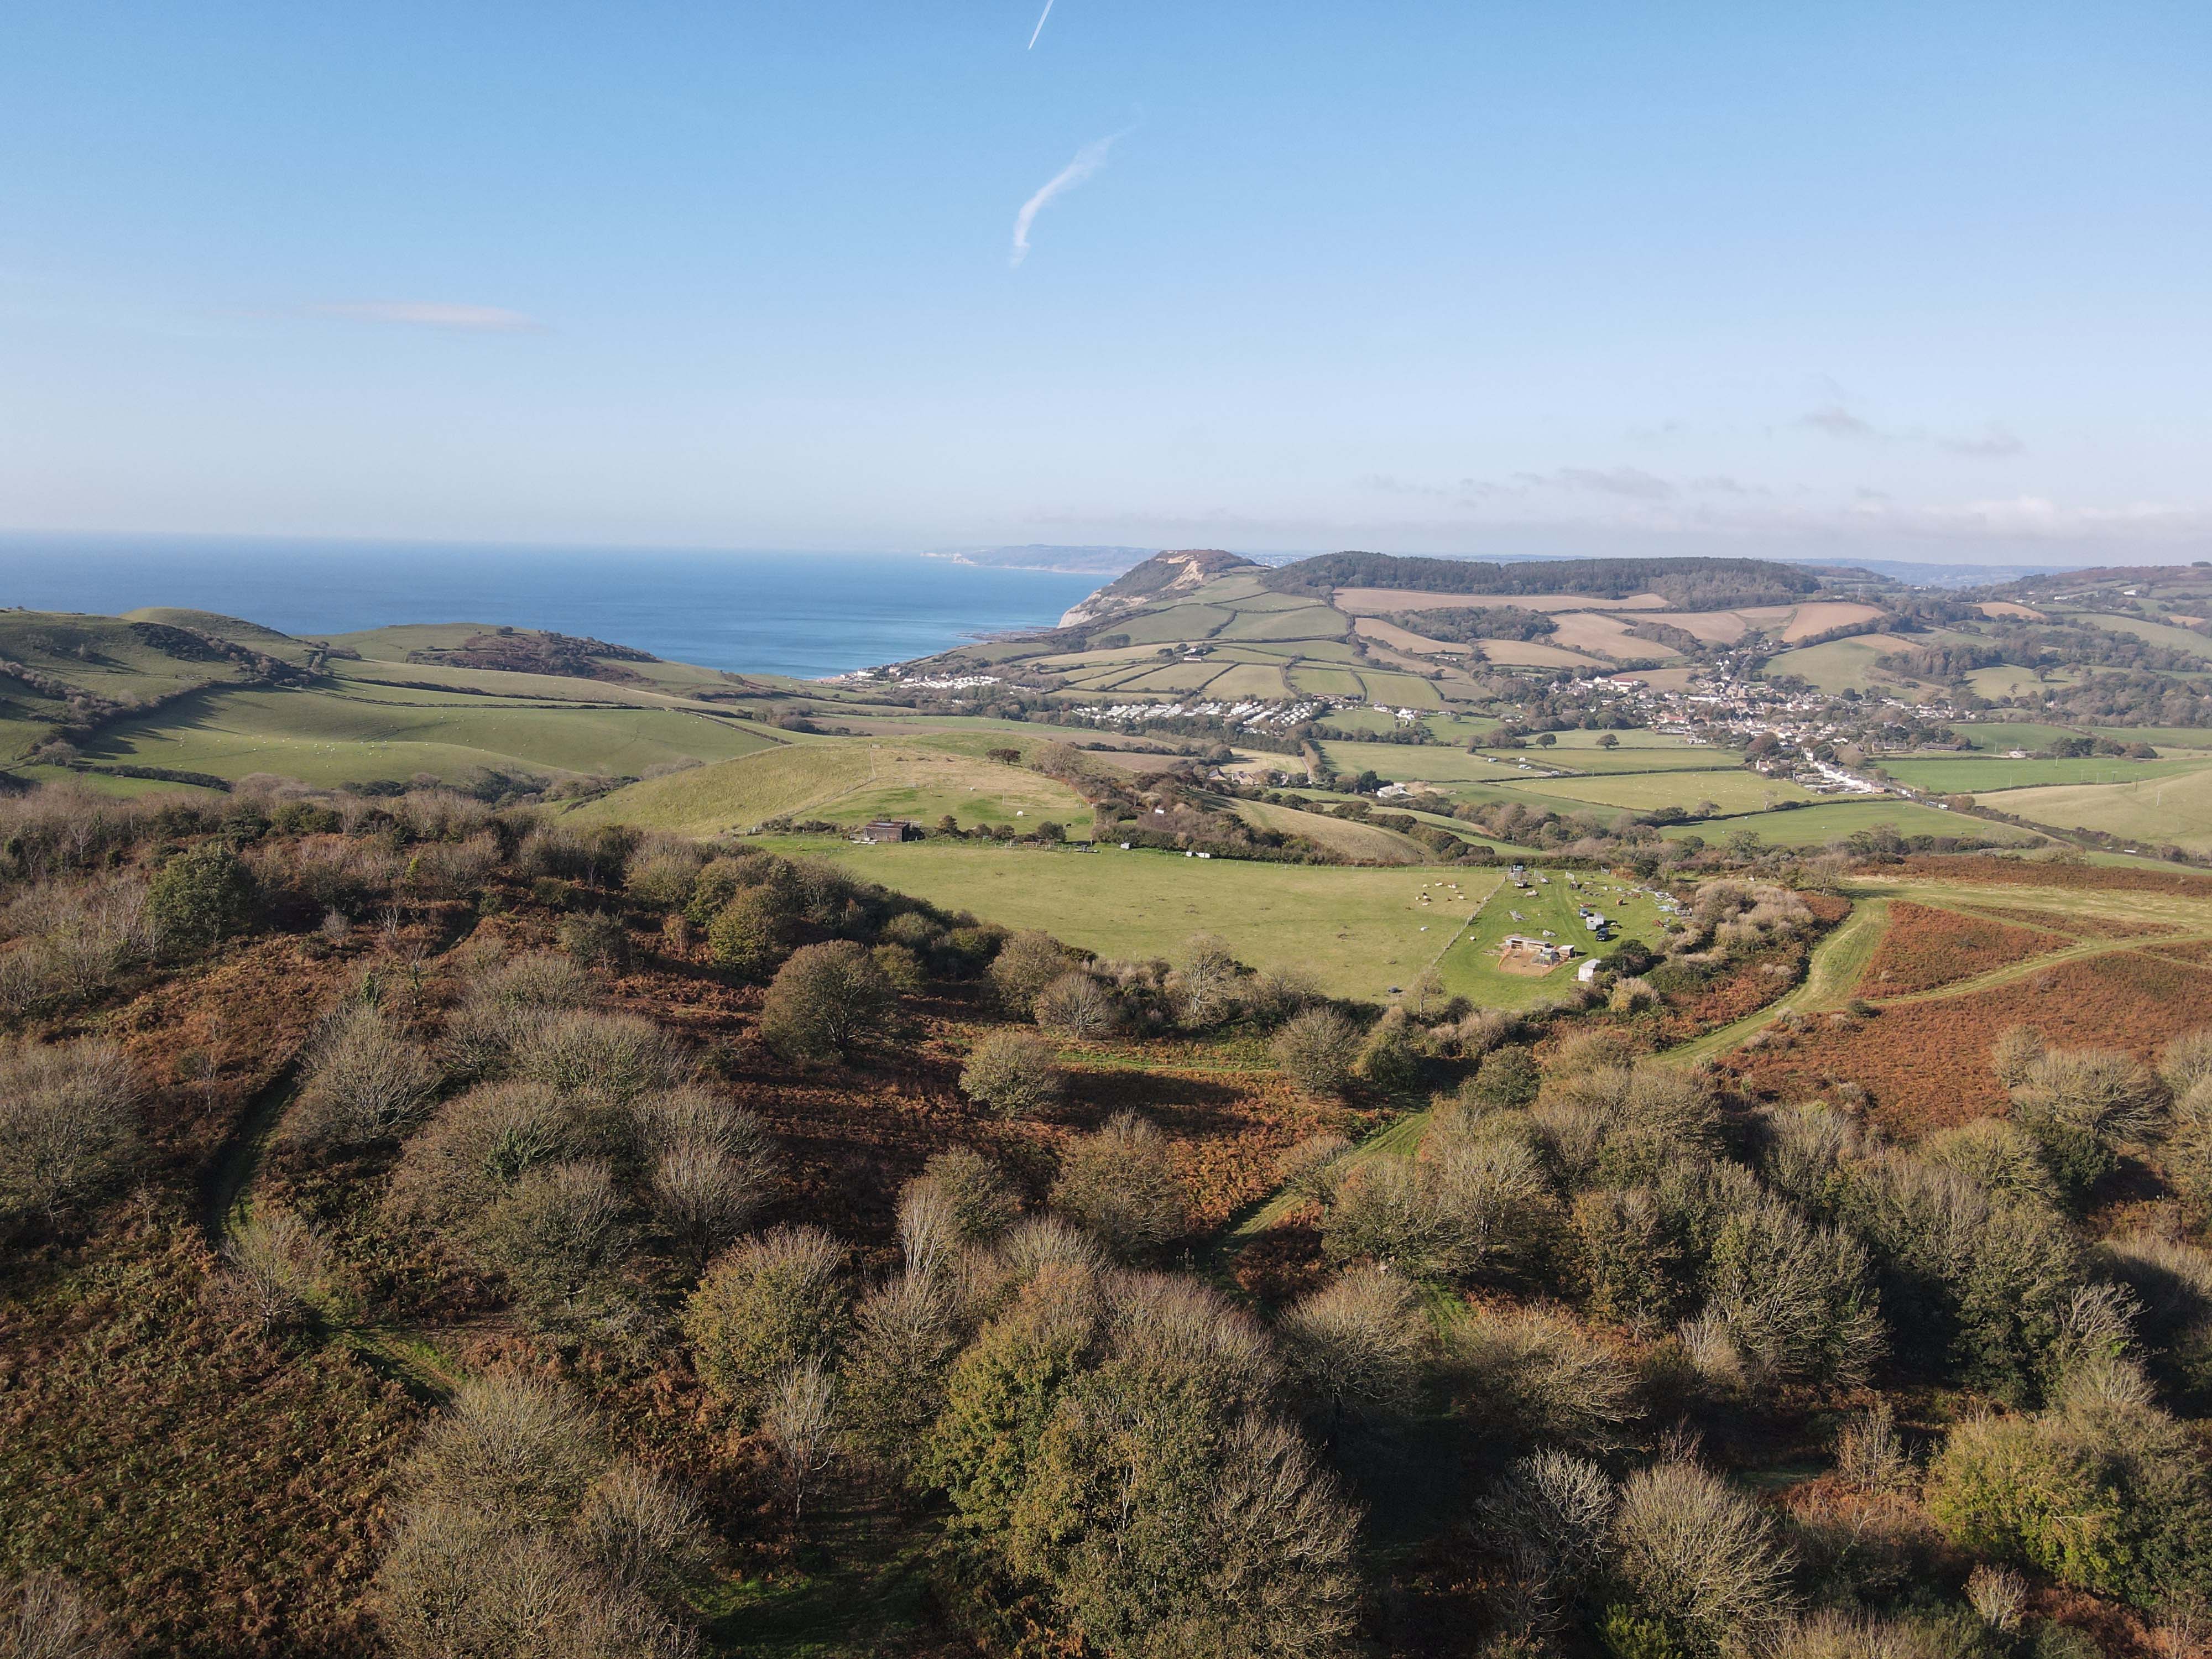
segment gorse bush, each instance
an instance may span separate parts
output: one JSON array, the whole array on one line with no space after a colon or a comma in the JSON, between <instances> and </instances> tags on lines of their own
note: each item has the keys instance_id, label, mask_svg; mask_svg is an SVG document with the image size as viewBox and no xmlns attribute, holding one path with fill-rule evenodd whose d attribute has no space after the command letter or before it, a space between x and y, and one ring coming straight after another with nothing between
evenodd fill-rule
<instances>
[{"instance_id":1,"label":"gorse bush","mask_svg":"<svg viewBox=\"0 0 2212 1659\"><path fill-rule=\"evenodd\" d=\"M774 1383L793 1366L810 1359L834 1359L842 1345L851 1308L843 1248L818 1229L781 1228L744 1240L717 1259L687 1303L684 1322L702 1378L719 1400L746 1422L755 1419Z\"/></svg>"},{"instance_id":2,"label":"gorse bush","mask_svg":"<svg viewBox=\"0 0 2212 1659\"><path fill-rule=\"evenodd\" d=\"M165 948L176 951L202 951L223 938L244 929L250 919L256 896L253 877L234 849L221 843L212 843L174 856L156 872L147 895L147 914Z\"/></svg>"},{"instance_id":3,"label":"gorse bush","mask_svg":"<svg viewBox=\"0 0 2212 1659\"><path fill-rule=\"evenodd\" d=\"M2079 1194L2114 1170L2121 1149L2146 1141L2160 1125L2160 1091L2157 1079L2130 1055L2112 1050L2051 1050L2024 1066L2012 1090L2015 1121L2038 1141L2050 1166L2063 1185Z\"/></svg>"},{"instance_id":4,"label":"gorse bush","mask_svg":"<svg viewBox=\"0 0 2212 1659\"><path fill-rule=\"evenodd\" d=\"M133 1073L123 1049L112 1043L88 1041L52 1047L26 1043L0 1053L0 1230L40 1218L50 1224L59 1215L89 1203L121 1180L141 1147Z\"/></svg>"},{"instance_id":5,"label":"gorse bush","mask_svg":"<svg viewBox=\"0 0 2212 1659\"><path fill-rule=\"evenodd\" d=\"M853 942L842 940L800 948L778 971L763 1003L761 1032L777 1049L795 1059L823 1060L839 1057L865 1037L880 1034L896 1004L890 985L865 948Z\"/></svg>"}]
</instances>

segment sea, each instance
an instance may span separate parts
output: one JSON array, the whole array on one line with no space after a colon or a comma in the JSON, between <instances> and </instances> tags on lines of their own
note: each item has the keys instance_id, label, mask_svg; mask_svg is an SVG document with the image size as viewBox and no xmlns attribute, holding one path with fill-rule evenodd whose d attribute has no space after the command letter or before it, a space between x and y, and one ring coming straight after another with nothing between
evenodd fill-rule
<instances>
[{"instance_id":1,"label":"sea","mask_svg":"<svg viewBox=\"0 0 2212 1659\"><path fill-rule=\"evenodd\" d=\"M319 540L0 532L0 605L112 616L148 605L218 611L295 635L324 635L402 623L467 622L532 628L593 637L706 666L813 679L926 655L993 634L1048 626L1109 576L975 566L921 553L681 550Z\"/></svg>"}]
</instances>

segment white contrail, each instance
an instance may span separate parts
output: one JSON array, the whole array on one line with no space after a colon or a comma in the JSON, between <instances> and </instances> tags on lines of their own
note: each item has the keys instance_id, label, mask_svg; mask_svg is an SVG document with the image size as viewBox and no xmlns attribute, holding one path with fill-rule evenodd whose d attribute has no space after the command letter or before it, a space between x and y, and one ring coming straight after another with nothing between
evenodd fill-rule
<instances>
[{"instance_id":1,"label":"white contrail","mask_svg":"<svg viewBox=\"0 0 2212 1659\"><path fill-rule=\"evenodd\" d=\"M1054 0L1046 0L1046 3L1032 34L1029 46L1029 50L1033 50L1052 8Z\"/></svg>"},{"instance_id":2,"label":"white contrail","mask_svg":"<svg viewBox=\"0 0 2212 1659\"><path fill-rule=\"evenodd\" d=\"M1038 212L1056 197L1088 179L1104 166L1110 147L1129 130L1126 129L1080 148L1069 164L1030 197L1018 211L1013 231L1011 263L1018 266L1030 249L1029 231Z\"/></svg>"}]
</instances>

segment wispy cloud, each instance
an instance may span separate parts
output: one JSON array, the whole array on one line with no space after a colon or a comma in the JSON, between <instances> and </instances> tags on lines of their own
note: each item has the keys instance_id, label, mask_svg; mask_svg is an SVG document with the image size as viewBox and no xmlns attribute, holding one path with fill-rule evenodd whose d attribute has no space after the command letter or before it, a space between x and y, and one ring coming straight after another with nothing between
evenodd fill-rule
<instances>
[{"instance_id":1,"label":"wispy cloud","mask_svg":"<svg viewBox=\"0 0 2212 1659\"><path fill-rule=\"evenodd\" d=\"M1066 166L1036 191L1020 208L1013 229L1010 264L1019 266L1030 251L1030 230L1037 214L1057 197L1088 180L1104 167L1111 147L1128 131L1128 128L1084 146Z\"/></svg>"},{"instance_id":2,"label":"wispy cloud","mask_svg":"<svg viewBox=\"0 0 2212 1659\"><path fill-rule=\"evenodd\" d=\"M1837 438L1862 441L1875 439L1881 435L1874 425L1854 414L1839 404L1828 404L1807 413L1796 423Z\"/></svg>"},{"instance_id":3,"label":"wispy cloud","mask_svg":"<svg viewBox=\"0 0 2212 1659\"><path fill-rule=\"evenodd\" d=\"M1046 3L1035 27L1029 46L1029 50L1033 50L1037 40L1041 35L1042 30L1053 6L1054 0L1046 0Z\"/></svg>"},{"instance_id":4,"label":"wispy cloud","mask_svg":"<svg viewBox=\"0 0 2212 1659\"><path fill-rule=\"evenodd\" d=\"M1856 415L1838 400L1821 405L1801 417L1796 424L1844 441L1891 445L1930 444L1947 453L1978 459L2003 459L2024 453L2027 446L2015 434L1993 422L1979 434L1947 434L1917 428L1887 430Z\"/></svg>"},{"instance_id":5,"label":"wispy cloud","mask_svg":"<svg viewBox=\"0 0 2212 1659\"><path fill-rule=\"evenodd\" d=\"M1515 475L1519 481L1534 485L1644 501L1670 500L1677 492L1668 481L1632 465L1610 468L1562 467L1547 474L1524 473Z\"/></svg>"},{"instance_id":6,"label":"wispy cloud","mask_svg":"<svg viewBox=\"0 0 2212 1659\"><path fill-rule=\"evenodd\" d=\"M1942 437L1936 441L1940 447L1949 453L1974 459L2006 459L2021 454L2027 447L2017 435L1997 425L1992 423L1979 435Z\"/></svg>"},{"instance_id":7,"label":"wispy cloud","mask_svg":"<svg viewBox=\"0 0 2212 1659\"><path fill-rule=\"evenodd\" d=\"M318 304L308 308L313 315L345 319L453 331L512 333L544 331L544 325L522 313L504 308L453 303L419 301L360 301Z\"/></svg>"}]
</instances>

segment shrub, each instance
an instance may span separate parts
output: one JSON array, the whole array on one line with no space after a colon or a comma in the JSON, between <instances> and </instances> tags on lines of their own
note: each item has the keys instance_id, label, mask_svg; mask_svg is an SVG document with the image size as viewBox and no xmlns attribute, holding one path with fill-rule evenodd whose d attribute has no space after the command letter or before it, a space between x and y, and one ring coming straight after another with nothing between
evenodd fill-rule
<instances>
[{"instance_id":1,"label":"shrub","mask_svg":"<svg viewBox=\"0 0 2212 1659\"><path fill-rule=\"evenodd\" d=\"M1001 1005L1018 1018L1032 1016L1038 994L1073 966L1068 951L1048 934L1039 932L1023 932L1008 937L990 965L990 977Z\"/></svg>"},{"instance_id":2,"label":"shrub","mask_svg":"<svg viewBox=\"0 0 2212 1659\"><path fill-rule=\"evenodd\" d=\"M1332 1008L1314 1007L1293 1016L1277 1030L1271 1044L1271 1054L1278 1067L1297 1086L1313 1095L1342 1095L1349 1089L1363 1040L1356 1025Z\"/></svg>"},{"instance_id":3,"label":"shrub","mask_svg":"<svg viewBox=\"0 0 2212 1659\"><path fill-rule=\"evenodd\" d=\"M890 987L866 950L855 942L842 940L801 948L778 970L763 1004L760 1029L772 1045L792 1058L824 1060L840 1056L864 1036L879 1030L895 1002Z\"/></svg>"},{"instance_id":4,"label":"shrub","mask_svg":"<svg viewBox=\"0 0 2212 1659\"><path fill-rule=\"evenodd\" d=\"M781 1166L771 1138L758 1117L696 1088L648 1097L638 1103L637 1121L650 1166L650 1199L655 1215L668 1231L678 1256L696 1269L740 1235L771 1201Z\"/></svg>"},{"instance_id":5,"label":"shrub","mask_svg":"<svg viewBox=\"0 0 2212 1659\"><path fill-rule=\"evenodd\" d=\"M2117 1153L2123 1146L2141 1143L2154 1132L2160 1121L2158 1085L2154 1078L2130 1055L2115 1050L2051 1050L2026 1066L2021 1081L2012 1088L2015 1120L2041 1145L2046 1160L2063 1183L2076 1192L2083 1192L2117 1167Z\"/></svg>"},{"instance_id":6,"label":"shrub","mask_svg":"<svg viewBox=\"0 0 2212 1659\"><path fill-rule=\"evenodd\" d=\"M1691 1293L1688 1249L1676 1218L1667 1213L1653 1188L1640 1185L1631 1188L1599 1188L1577 1196L1571 1212L1575 1278L1589 1312L1596 1318L1643 1330L1666 1328L1685 1310Z\"/></svg>"},{"instance_id":7,"label":"shrub","mask_svg":"<svg viewBox=\"0 0 2212 1659\"><path fill-rule=\"evenodd\" d=\"M1641 1413L1634 1376L1608 1346L1563 1314L1535 1307L1482 1309L1450 1330L1443 1362L1452 1376L1455 1393L1524 1441L1601 1455L1618 1449Z\"/></svg>"},{"instance_id":8,"label":"shrub","mask_svg":"<svg viewBox=\"0 0 2212 1659\"><path fill-rule=\"evenodd\" d=\"M1165 1138L1152 1123L1126 1113L1115 1115L1099 1131L1070 1143L1061 1156L1060 1174L1050 1195L1053 1206L1090 1232L1113 1255L1126 1261L1149 1255L1182 1235L1188 1224L1186 1197Z\"/></svg>"},{"instance_id":9,"label":"shrub","mask_svg":"<svg viewBox=\"0 0 2212 1659\"><path fill-rule=\"evenodd\" d=\"M1345 1170L1341 1162L1352 1150L1352 1142L1341 1134L1325 1133L1310 1136L1289 1147L1278 1160L1277 1176L1284 1192L1300 1200L1327 1205L1334 1200Z\"/></svg>"},{"instance_id":10,"label":"shrub","mask_svg":"<svg viewBox=\"0 0 2212 1659\"><path fill-rule=\"evenodd\" d=\"M1176 1000L1178 1015L1183 1024L1200 1030L1220 1023L1236 1012L1243 973L1225 940L1212 934L1199 934L1188 940L1168 985Z\"/></svg>"},{"instance_id":11,"label":"shrub","mask_svg":"<svg viewBox=\"0 0 2212 1659\"><path fill-rule=\"evenodd\" d=\"M805 1359L834 1358L843 1341L850 1301L843 1281L844 1249L825 1233L812 1228L779 1228L744 1241L716 1260L687 1303L684 1322L701 1376L718 1399L747 1421L756 1416L775 1380Z\"/></svg>"},{"instance_id":12,"label":"shrub","mask_svg":"<svg viewBox=\"0 0 2212 1659\"><path fill-rule=\"evenodd\" d=\"M946 1376L961 1347L962 1330L956 1296L939 1278L908 1272L896 1276L863 1298L856 1315L842 1376L848 1432L860 1451L902 1479L911 1478L930 1430L944 1407Z\"/></svg>"},{"instance_id":13,"label":"shrub","mask_svg":"<svg viewBox=\"0 0 2212 1659\"><path fill-rule=\"evenodd\" d=\"M902 994L918 994L927 988L927 978L922 960L915 951L905 946L894 944L878 944L871 952L872 958L893 989Z\"/></svg>"},{"instance_id":14,"label":"shrub","mask_svg":"<svg viewBox=\"0 0 2212 1659\"><path fill-rule=\"evenodd\" d=\"M111 1634L99 1611L71 1582L52 1572L35 1571L9 1582L0 1582L0 1654L9 1659L123 1659L125 1646Z\"/></svg>"},{"instance_id":15,"label":"shrub","mask_svg":"<svg viewBox=\"0 0 2212 1659\"><path fill-rule=\"evenodd\" d=\"M1994 1041L1990 1052L1990 1064L2000 1083L2008 1090L2025 1082L2033 1066L2045 1056L2045 1046L2040 1033L2028 1025L2016 1024L2005 1028Z\"/></svg>"},{"instance_id":16,"label":"shrub","mask_svg":"<svg viewBox=\"0 0 2212 1659\"><path fill-rule=\"evenodd\" d=\"M739 891L708 924L707 939L710 954L716 964L748 979L764 980L775 971L788 952L792 918L779 896L767 888Z\"/></svg>"},{"instance_id":17,"label":"shrub","mask_svg":"<svg viewBox=\"0 0 2212 1659\"><path fill-rule=\"evenodd\" d=\"M589 998L589 984L573 960L550 952L523 957L495 967L471 984L447 1020L441 1048L457 1071L470 1076L487 1075L503 1068L523 1038L553 1014L583 1005Z\"/></svg>"},{"instance_id":18,"label":"shrub","mask_svg":"<svg viewBox=\"0 0 2212 1659\"><path fill-rule=\"evenodd\" d=\"M2157 1071L2172 1097L2179 1099L2212 1079L2212 1026L2201 1026L2179 1035L2169 1041L2160 1053Z\"/></svg>"},{"instance_id":19,"label":"shrub","mask_svg":"<svg viewBox=\"0 0 2212 1659\"><path fill-rule=\"evenodd\" d=\"M976 1044L959 1078L963 1092L998 1115L1008 1117L1032 1115L1057 1103L1064 1091L1064 1077L1053 1044L1034 1034L1010 1030L991 1032Z\"/></svg>"},{"instance_id":20,"label":"shrub","mask_svg":"<svg viewBox=\"0 0 2212 1659\"><path fill-rule=\"evenodd\" d=\"M426 1051L398 1030L378 1007L364 1002L350 1002L325 1019L308 1048L307 1079L289 1121L287 1134L301 1145L346 1150L371 1146L399 1134L419 1121L428 1110L441 1078Z\"/></svg>"},{"instance_id":21,"label":"shrub","mask_svg":"<svg viewBox=\"0 0 2212 1659\"><path fill-rule=\"evenodd\" d=\"M50 1047L25 1042L0 1056L0 1223L19 1224L36 1215L48 1221L96 1197L126 1170L140 1146L132 1072L123 1049L109 1042L86 1041Z\"/></svg>"},{"instance_id":22,"label":"shrub","mask_svg":"<svg viewBox=\"0 0 2212 1659\"><path fill-rule=\"evenodd\" d=\"M1966 1178L1996 1197L2033 1204L2055 1204L2060 1191L2035 1141L2015 1125L1997 1118L1978 1118L1934 1133L1923 1142L1919 1150L1929 1163Z\"/></svg>"},{"instance_id":23,"label":"shrub","mask_svg":"<svg viewBox=\"0 0 2212 1659\"><path fill-rule=\"evenodd\" d=\"M566 1398L538 1385L494 1376L464 1383L449 1411L432 1422L402 1473L398 1532L378 1576L378 1608L387 1639L403 1659L446 1659L455 1654L510 1659L560 1650L675 1659L691 1645L671 1613L681 1607L677 1593L706 1552L696 1508L658 1476L611 1457L593 1419Z\"/></svg>"},{"instance_id":24,"label":"shrub","mask_svg":"<svg viewBox=\"0 0 2212 1659\"><path fill-rule=\"evenodd\" d=\"M1244 981L1241 988L1245 1011L1256 1024L1272 1029L1322 1000L1321 992L1309 975L1296 969L1270 969L1262 970Z\"/></svg>"},{"instance_id":25,"label":"shrub","mask_svg":"<svg viewBox=\"0 0 2212 1659\"><path fill-rule=\"evenodd\" d=\"M516 1075L566 1095L585 1095L611 1107L627 1107L646 1095L678 1087L689 1081L695 1068L680 1040L644 1018L570 1010L533 1023L519 1039L512 1059Z\"/></svg>"},{"instance_id":26,"label":"shrub","mask_svg":"<svg viewBox=\"0 0 2212 1659\"><path fill-rule=\"evenodd\" d=\"M506 1194L513 1183L534 1169L605 1148L593 1123L565 1097L540 1084L518 1081L481 1086L444 1103L428 1124L406 1142L386 1197L386 1208L399 1219L451 1228L473 1220Z\"/></svg>"},{"instance_id":27,"label":"shrub","mask_svg":"<svg viewBox=\"0 0 2212 1659\"><path fill-rule=\"evenodd\" d=\"M650 909L665 912L680 912L689 902L704 861L702 855L694 848L667 846L640 849L630 860L625 875L625 889L635 901Z\"/></svg>"},{"instance_id":28,"label":"shrub","mask_svg":"<svg viewBox=\"0 0 2212 1659\"><path fill-rule=\"evenodd\" d=\"M1868 1279L1868 1260L1863 1248L1837 1229L1812 1226L1786 1204L1771 1199L1738 1211L1723 1223L1712 1243L1707 1312L1723 1323L1751 1367L1755 1380L1791 1382L1817 1379L1832 1386L1850 1387L1864 1377L1882 1349L1881 1327Z\"/></svg>"},{"instance_id":29,"label":"shrub","mask_svg":"<svg viewBox=\"0 0 2212 1659\"><path fill-rule=\"evenodd\" d=\"M800 1514L805 1493L834 1458L836 1448L837 1418L835 1379L817 1355L791 1366L772 1384L761 1413L761 1431L782 1463L795 1518Z\"/></svg>"},{"instance_id":30,"label":"shrub","mask_svg":"<svg viewBox=\"0 0 2212 1659\"><path fill-rule=\"evenodd\" d=\"M1536 1099L1542 1077L1528 1048L1520 1046L1496 1048L1483 1056L1474 1075L1462 1085L1458 1097L1464 1103L1483 1110L1508 1110L1527 1107Z\"/></svg>"},{"instance_id":31,"label":"shrub","mask_svg":"<svg viewBox=\"0 0 2212 1659\"><path fill-rule=\"evenodd\" d=\"M300 1218L285 1211L250 1217L234 1230L223 1249L232 1298L243 1316L266 1331L283 1330L308 1324L317 1318L330 1293L330 1254L322 1239Z\"/></svg>"},{"instance_id":32,"label":"shrub","mask_svg":"<svg viewBox=\"0 0 2212 1659\"><path fill-rule=\"evenodd\" d=\"M1120 1023L1121 1007L1113 989L1086 970L1060 974L1035 995L1032 1006L1035 1018L1041 1028L1078 1040L1098 1038L1113 1030Z\"/></svg>"},{"instance_id":33,"label":"shrub","mask_svg":"<svg viewBox=\"0 0 2212 1659\"><path fill-rule=\"evenodd\" d=\"M1279 1325L1294 1387L1314 1418L1325 1426L1395 1417L1408 1409L1416 1399L1430 1343L1428 1323L1414 1288L1402 1278L1375 1267L1355 1268L1291 1307Z\"/></svg>"},{"instance_id":34,"label":"shrub","mask_svg":"<svg viewBox=\"0 0 2212 1659\"><path fill-rule=\"evenodd\" d=\"M1691 1653L1716 1655L1758 1650L1786 1624L1790 1610L1788 1562L1760 1509L1708 1471L1685 1462L1668 1462L1639 1471L1624 1484L1612 1523L1618 1577L1638 1608L1656 1618Z\"/></svg>"},{"instance_id":35,"label":"shrub","mask_svg":"<svg viewBox=\"0 0 2212 1659\"><path fill-rule=\"evenodd\" d=\"M166 950L179 952L206 949L221 939L244 929L250 918L256 895L253 878L234 850L222 843L211 843L173 857L156 873L148 891L146 912Z\"/></svg>"},{"instance_id":36,"label":"shrub","mask_svg":"<svg viewBox=\"0 0 2212 1659\"><path fill-rule=\"evenodd\" d=\"M623 1329L635 1318L635 1299L626 1294L620 1279L635 1246L628 1210L605 1164L593 1159L550 1164L526 1174L470 1229L475 1251L503 1277L517 1295L540 1319L557 1326L605 1331Z\"/></svg>"},{"instance_id":37,"label":"shrub","mask_svg":"<svg viewBox=\"0 0 2212 1659\"><path fill-rule=\"evenodd\" d=\"M959 1241L964 1244L985 1243L999 1237L1019 1218L1020 1200L999 1165L970 1148L954 1147L932 1156L919 1179L929 1182L945 1195Z\"/></svg>"},{"instance_id":38,"label":"shrub","mask_svg":"<svg viewBox=\"0 0 2212 1659\"><path fill-rule=\"evenodd\" d=\"M629 933L618 918L602 911L573 913L561 922L556 933L562 947L579 965L618 971L627 967L632 956Z\"/></svg>"},{"instance_id":39,"label":"shrub","mask_svg":"<svg viewBox=\"0 0 2212 1659\"><path fill-rule=\"evenodd\" d=\"M1362 1044L1354 1064L1354 1074L1372 1088L1389 1094L1412 1089L1419 1079L1421 1060L1403 1010L1392 1009L1370 1030Z\"/></svg>"}]
</instances>

